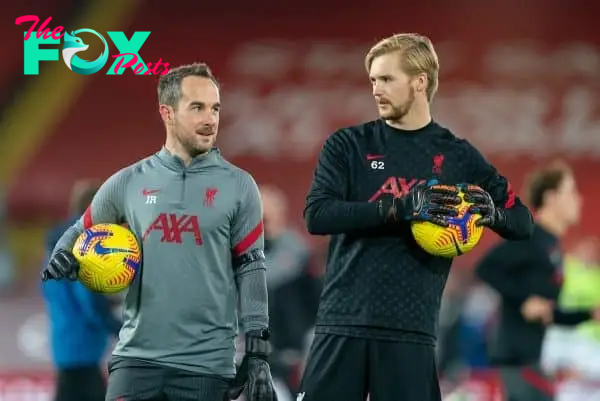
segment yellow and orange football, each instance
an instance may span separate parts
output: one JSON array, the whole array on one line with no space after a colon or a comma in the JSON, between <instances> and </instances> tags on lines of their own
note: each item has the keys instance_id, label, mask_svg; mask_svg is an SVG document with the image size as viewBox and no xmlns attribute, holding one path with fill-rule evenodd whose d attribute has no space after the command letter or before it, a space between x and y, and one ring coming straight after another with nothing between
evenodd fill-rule
<instances>
[{"instance_id":1,"label":"yellow and orange football","mask_svg":"<svg viewBox=\"0 0 600 401\"><path fill-rule=\"evenodd\" d=\"M114 224L98 224L87 229L79 236L74 245L72 252L80 265L78 278L86 287L95 292L109 294L121 292L130 285L141 265L141 251L137 240L133 233L125 227Z\"/></svg>"},{"instance_id":2,"label":"yellow and orange football","mask_svg":"<svg viewBox=\"0 0 600 401\"><path fill-rule=\"evenodd\" d=\"M449 226L443 227L430 222L418 221L411 223L411 229L414 237L417 243L426 251L432 255L447 258L453 258L470 252L479 242L483 235L484 227L476 226L475 222L482 217L478 214L473 214L469 212L469 208L472 204L464 201L464 193L460 190L459 195L462 201L456 208L458 213L456 217L448 218Z\"/></svg>"}]
</instances>

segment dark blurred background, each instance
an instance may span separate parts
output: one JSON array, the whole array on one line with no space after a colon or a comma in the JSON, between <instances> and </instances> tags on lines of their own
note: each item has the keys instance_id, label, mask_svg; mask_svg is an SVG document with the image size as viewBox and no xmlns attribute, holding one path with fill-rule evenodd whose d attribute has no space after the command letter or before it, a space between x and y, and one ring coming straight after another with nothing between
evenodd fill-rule
<instances>
[{"instance_id":1,"label":"dark blurred background","mask_svg":"<svg viewBox=\"0 0 600 401\"><path fill-rule=\"evenodd\" d=\"M17 16L38 15L41 22L52 15L48 28L63 25L68 32L87 27L103 35L108 31L124 31L128 38L136 31L152 32L138 53L146 63L167 62L172 66L201 60L209 64L222 84L223 111L218 142L225 156L253 174L275 206L265 208L265 213L278 216L276 232L289 234L294 246L273 258L272 299L286 295L285 305L293 305L294 298L302 307L282 310L282 331L290 330L291 353L281 353L281 379L293 387L302 366L297 343L310 340L310 327L324 263L326 238L309 237L302 223L302 208L318 153L326 136L338 128L377 117L363 63L364 54L374 42L393 33L415 31L432 37L441 61L440 88L433 105L435 119L476 144L519 190L527 173L548 160L559 157L573 165L586 205L583 223L569 234L565 246L568 251L587 238L599 236L600 172L600 30L597 23L600 7L597 2L549 0L542 2L491 1L416 2L381 0L375 3L307 0L287 4L273 0L204 2L188 0L68 0L6 1L2 3L0 34L3 39L0 78L0 250L0 400L48 399L52 385L47 343L47 325L37 277L44 257L44 236L50 226L66 218L72 186L80 179L105 179L116 170L159 149L164 139L156 97L157 76L135 76L130 68L121 75L105 75L118 52L111 40L109 62L100 72L85 77L69 70L63 61L41 61L39 75L23 75L23 35L31 23L15 26ZM488 371L485 351L487 330L494 320L495 294L475 280L470 271L477 259L498 237L487 231L480 247L455 261L440 320L440 368L449 383L462 385L471 400L500 400L494 374ZM82 57L93 61L101 52L100 43L91 33L80 36L91 47ZM291 285L306 299L294 296L284 285ZM285 269L296 269L297 274L284 274Z\"/></svg>"}]
</instances>

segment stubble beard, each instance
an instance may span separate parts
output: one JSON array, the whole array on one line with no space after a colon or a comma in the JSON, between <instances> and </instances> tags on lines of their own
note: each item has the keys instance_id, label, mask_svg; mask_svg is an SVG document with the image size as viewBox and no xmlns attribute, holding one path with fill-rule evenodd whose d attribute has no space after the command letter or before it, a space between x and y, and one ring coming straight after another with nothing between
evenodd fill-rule
<instances>
[{"instance_id":1,"label":"stubble beard","mask_svg":"<svg viewBox=\"0 0 600 401\"><path fill-rule=\"evenodd\" d=\"M214 138L207 138L207 143L202 143L202 137L198 136L193 132L188 135L184 134L182 129L178 126L176 129L176 137L182 149L192 158L203 154L209 152L214 145Z\"/></svg>"},{"instance_id":2,"label":"stubble beard","mask_svg":"<svg viewBox=\"0 0 600 401\"><path fill-rule=\"evenodd\" d=\"M391 111L381 116L383 120L394 123L395 122L400 122L409 112L413 106L415 99L415 90L411 87L409 92L409 96L407 101L403 104L399 105L389 104Z\"/></svg>"}]
</instances>

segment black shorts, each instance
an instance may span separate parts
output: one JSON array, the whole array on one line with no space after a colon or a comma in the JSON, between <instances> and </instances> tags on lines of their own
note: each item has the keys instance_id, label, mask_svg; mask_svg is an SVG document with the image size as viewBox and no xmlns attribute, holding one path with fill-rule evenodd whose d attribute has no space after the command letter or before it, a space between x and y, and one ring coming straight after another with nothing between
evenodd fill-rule
<instances>
[{"instance_id":1,"label":"black shorts","mask_svg":"<svg viewBox=\"0 0 600 401\"><path fill-rule=\"evenodd\" d=\"M109 366L109 377L106 401L223 401L229 385L228 379L213 376L205 376L190 372L126 358L114 357Z\"/></svg>"},{"instance_id":2,"label":"black shorts","mask_svg":"<svg viewBox=\"0 0 600 401\"><path fill-rule=\"evenodd\" d=\"M89 367L81 367L65 369L59 369L57 373L56 391L54 401L79 401L83 400L94 401L104 401L106 392L106 381L99 366L91 366Z\"/></svg>"},{"instance_id":3,"label":"black shorts","mask_svg":"<svg viewBox=\"0 0 600 401\"><path fill-rule=\"evenodd\" d=\"M371 401L441 401L441 396L436 369L435 348L430 345L386 340L378 340L317 333L312 344L306 366L298 399L305 401L339 400L350 401L364 401L368 394Z\"/></svg>"}]
</instances>

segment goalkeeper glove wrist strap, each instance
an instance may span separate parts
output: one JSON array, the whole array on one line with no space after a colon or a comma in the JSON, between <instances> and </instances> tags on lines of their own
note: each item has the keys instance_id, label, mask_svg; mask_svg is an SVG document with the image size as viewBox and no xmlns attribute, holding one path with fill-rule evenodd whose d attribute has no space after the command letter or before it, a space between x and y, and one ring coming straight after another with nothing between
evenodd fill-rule
<instances>
[{"instance_id":1,"label":"goalkeeper glove wrist strap","mask_svg":"<svg viewBox=\"0 0 600 401\"><path fill-rule=\"evenodd\" d=\"M403 214L402 207L402 203L396 198L383 198L378 200L379 215L382 220L386 223L393 223L398 222Z\"/></svg>"},{"instance_id":2,"label":"goalkeeper glove wrist strap","mask_svg":"<svg viewBox=\"0 0 600 401\"><path fill-rule=\"evenodd\" d=\"M268 356L270 352L269 335L268 329L260 329L262 330L251 331L246 333L245 342L245 352L247 356L249 356L267 360Z\"/></svg>"},{"instance_id":3,"label":"goalkeeper glove wrist strap","mask_svg":"<svg viewBox=\"0 0 600 401\"><path fill-rule=\"evenodd\" d=\"M509 223L506 217L506 213L505 209L495 208L494 212L495 214L493 222L493 226L489 228L491 228L499 230L503 230L506 229L510 230Z\"/></svg>"}]
</instances>

